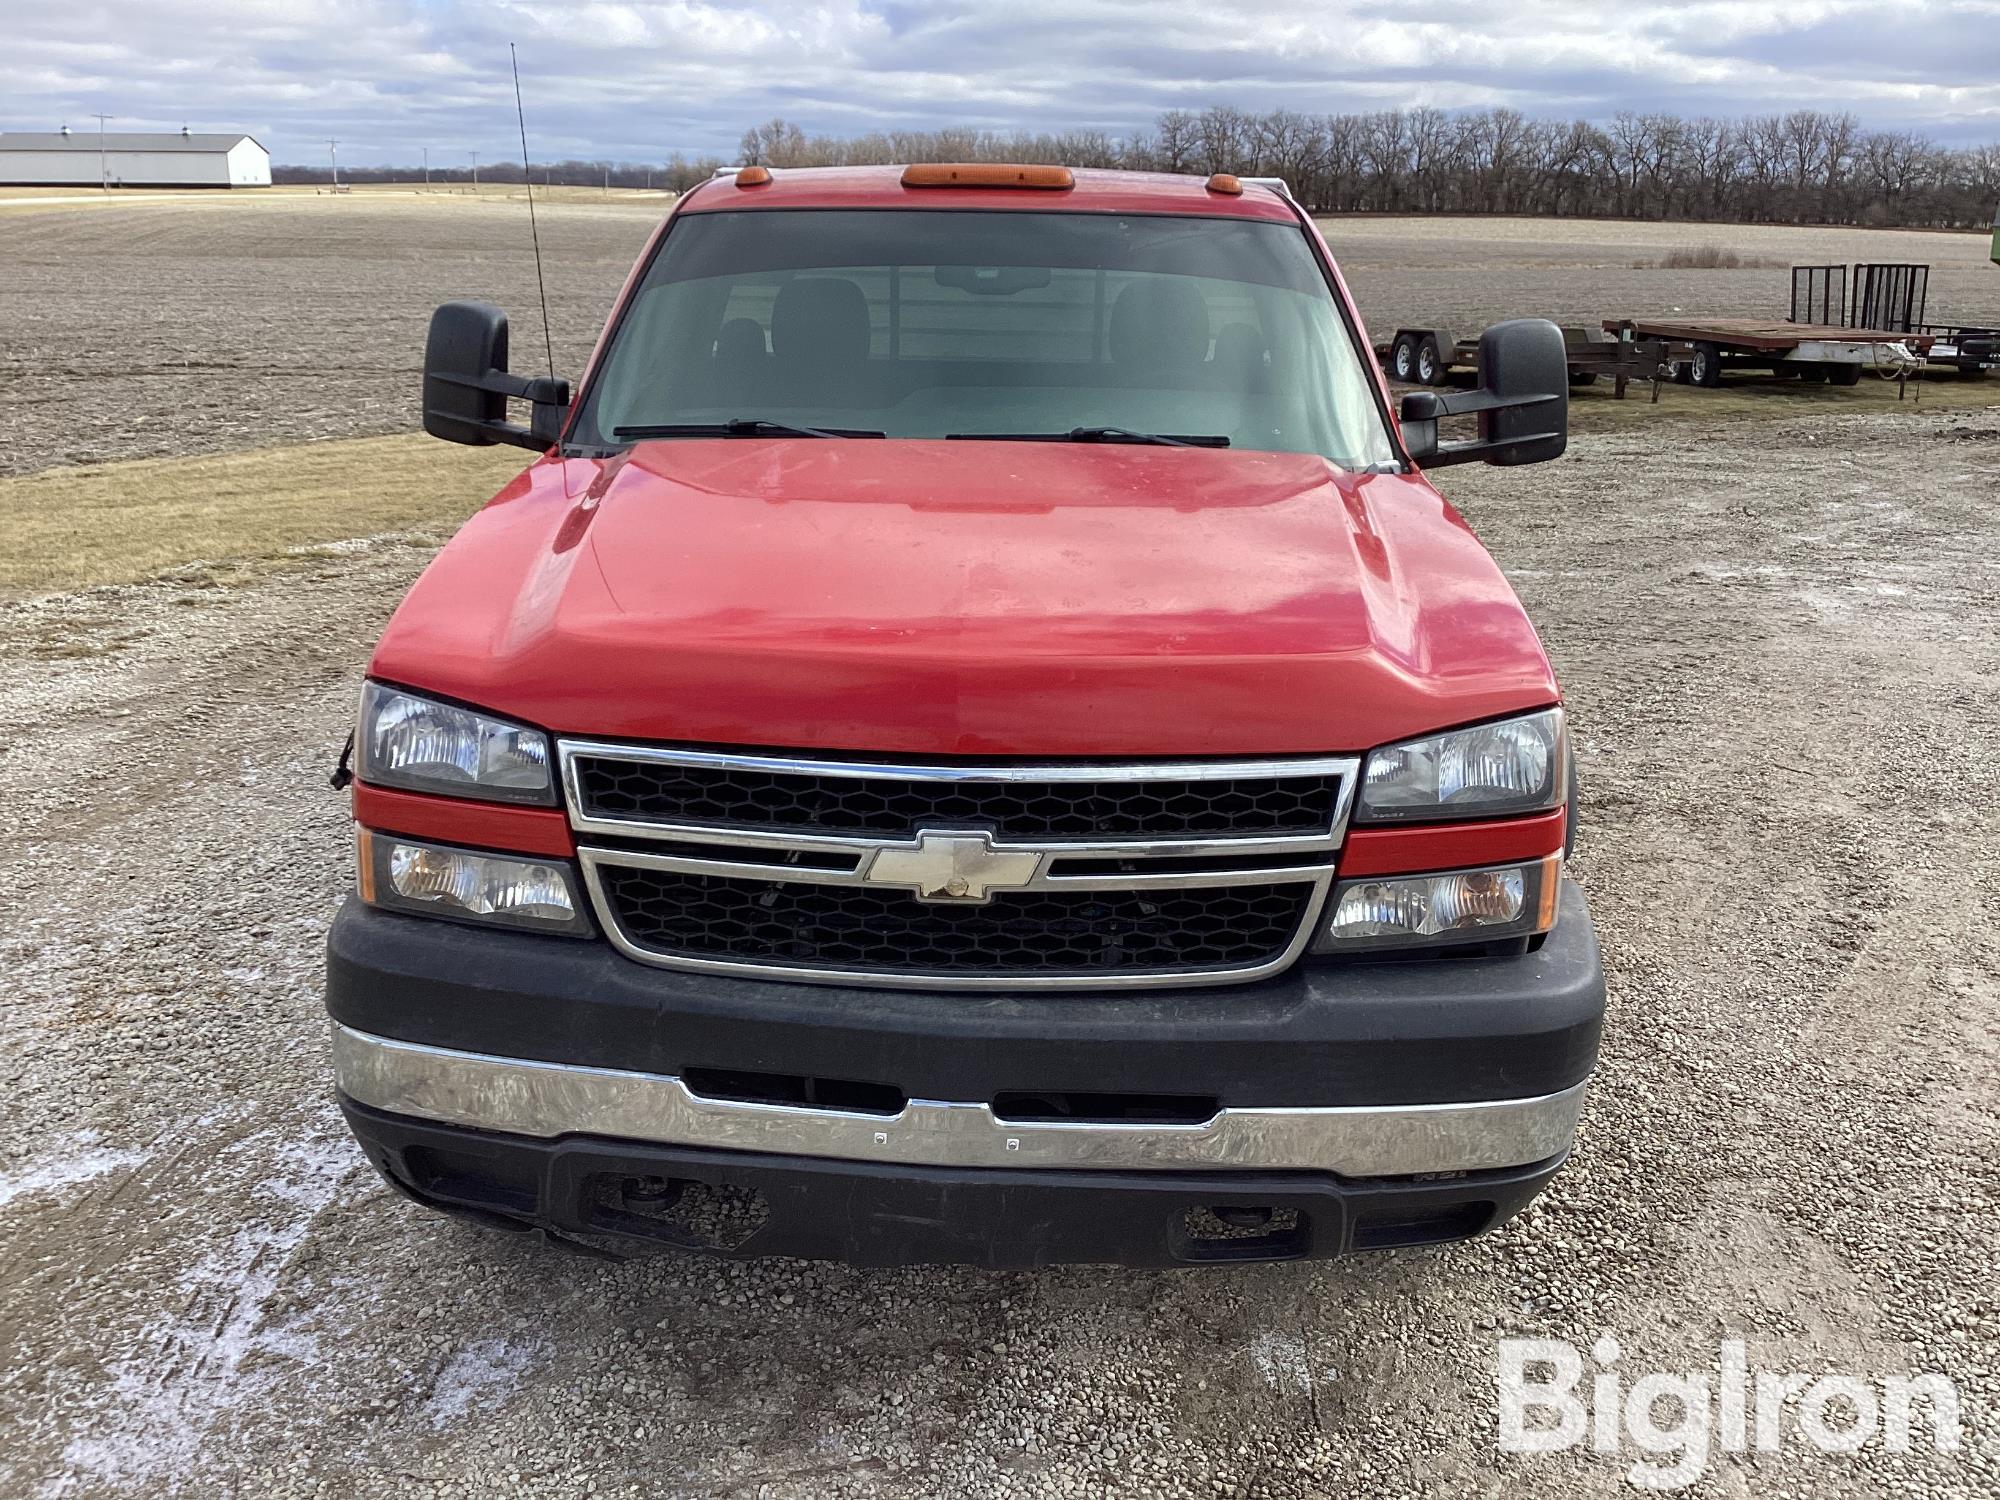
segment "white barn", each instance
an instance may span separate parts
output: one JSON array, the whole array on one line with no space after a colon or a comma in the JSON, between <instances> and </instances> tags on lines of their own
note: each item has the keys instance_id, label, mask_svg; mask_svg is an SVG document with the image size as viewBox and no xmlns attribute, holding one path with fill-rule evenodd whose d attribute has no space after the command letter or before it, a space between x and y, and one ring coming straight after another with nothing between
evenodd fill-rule
<instances>
[{"instance_id":1,"label":"white barn","mask_svg":"<svg viewBox=\"0 0 2000 1500\"><path fill-rule=\"evenodd\" d=\"M153 133L107 132L101 136L96 130L72 130L67 126L58 132L0 132L0 186L43 185L89 187L250 187L271 185L270 153L253 138L239 133Z\"/></svg>"}]
</instances>

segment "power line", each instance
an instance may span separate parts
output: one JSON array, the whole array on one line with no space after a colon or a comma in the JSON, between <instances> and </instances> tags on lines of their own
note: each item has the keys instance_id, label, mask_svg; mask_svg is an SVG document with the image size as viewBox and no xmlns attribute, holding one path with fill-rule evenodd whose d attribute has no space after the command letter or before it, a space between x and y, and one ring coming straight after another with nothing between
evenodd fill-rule
<instances>
[{"instance_id":1,"label":"power line","mask_svg":"<svg viewBox=\"0 0 2000 1500\"><path fill-rule=\"evenodd\" d=\"M100 189L109 192L108 172L106 163L105 130L105 123L115 116L100 113L92 115L99 123Z\"/></svg>"}]
</instances>

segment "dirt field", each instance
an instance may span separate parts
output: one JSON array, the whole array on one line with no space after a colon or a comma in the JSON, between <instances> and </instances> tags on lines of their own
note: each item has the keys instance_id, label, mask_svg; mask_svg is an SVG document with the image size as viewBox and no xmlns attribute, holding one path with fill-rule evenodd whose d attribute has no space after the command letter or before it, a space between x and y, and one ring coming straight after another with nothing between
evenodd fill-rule
<instances>
[{"instance_id":1,"label":"dirt field","mask_svg":"<svg viewBox=\"0 0 2000 1500\"><path fill-rule=\"evenodd\" d=\"M1614 1010L1578 1153L1547 1199L1496 1236L1460 1249L1208 1274L871 1272L789 1263L585 1262L419 1214L378 1183L346 1140L328 1097L318 945L349 879L345 801L325 786L370 641L471 490L441 474L436 508L345 527L337 474L366 486L380 450L341 442L309 450L329 502L321 541L290 510L255 533L283 571L146 558L143 511L79 532L71 563L43 536L44 580L0 601L0 887L7 891L0 1041L0 1496L644 1496L1575 1496L1626 1493L1630 1455L1501 1456L1493 1441L1494 1340L1617 1337L1624 1371L1707 1371L1730 1336L1767 1369L1951 1376L1963 1397L1964 1449L1911 1455L1717 1454L1697 1496L1989 1496L2000 1490L2000 1320L1993 1293L2000 1064L2000 812L2000 634L2000 385L1962 409L1813 410L1786 397L1765 419L1699 423L1676 411L1583 433L1561 464L1444 475L1535 615L1571 697L1586 801L1577 863L1604 937ZM66 459L223 450L404 427L424 315L437 297L478 292L526 312L533 272L481 246L517 226L501 206L409 207L400 248L301 199L252 211L170 205L0 216L0 261L27 271L0 284L6 462L21 474ZM651 214L575 206L544 227L561 249L559 356L572 369ZM1479 249L1454 228L1361 221L1348 268L1387 306L1411 239ZM224 471L245 503L290 472L287 454L246 454ZM1522 244L1518 274L1552 297L1579 274ZM0 521L54 492L55 476L0 490ZM179 468L103 470L161 488ZM1646 272L1669 281L1770 273ZM257 316L209 294L236 285Z\"/></svg>"},{"instance_id":2,"label":"dirt field","mask_svg":"<svg viewBox=\"0 0 2000 1500\"><path fill-rule=\"evenodd\" d=\"M480 296L511 311L516 367L533 370L543 358L525 202L518 197L366 192L344 197L280 191L254 197L196 194L139 202L9 209L0 216L0 375L0 473L22 473L56 464L255 447L286 441L404 431L412 424L424 331L433 306L451 297ZM1702 226L1362 218L1327 222L1327 232L1373 328L1421 320L1470 334L1496 319L1533 313L1591 324L1605 316L1697 310L1725 315L1784 314L1790 281L1784 269L1671 271L1633 268L1677 245L1709 242L1785 263L1866 259L1931 261L1935 316L2000 320L2000 279L1979 236ZM659 197L637 193L603 199L570 189L541 216L558 371L578 375L624 274L663 210ZM1888 396L1873 382L1859 395L1822 388L1760 392L1764 405L1881 403ZM1949 379L1932 383L1925 399L1939 403L1985 399ZM1580 416L1630 417L1593 392L1579 403ZM1668 401L1698 412L1725 396L1675 391Z\"/></svg>"}]
</instances>

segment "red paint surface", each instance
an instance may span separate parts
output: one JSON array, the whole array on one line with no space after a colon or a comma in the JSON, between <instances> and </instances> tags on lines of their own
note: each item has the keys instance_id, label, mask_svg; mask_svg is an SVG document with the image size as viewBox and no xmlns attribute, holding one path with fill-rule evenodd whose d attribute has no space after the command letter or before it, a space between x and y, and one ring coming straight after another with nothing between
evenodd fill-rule
<instances>
[{"instance_id":1,"label":"red paint surface","mask_svg":"<svg viewBox=\"0 0 2000 1500\"><path fill-rule=\"evenodd\" d=\"M1562 849L1565 835L1566 811L1559 809L1545 814L1481 822L1425 826L1356 828L1349 831L1337 865L1340 878L1387 874L1431 872L1543 858Z\"/></svg>"},{"instance_id":2,"label":"red paint surface","mask_svg":"<svg viewBox=\"0 0 2000 1500\"><path fill-rule=\"evenodd\" d=\"M1547 660L1511 588L1459 515L1418 476L1346 474L1314 455L1107 445L797 440L649 442L612 461L543 461L521 476L447 545L397 611L370 667L374 676L461 699L561 733L758 746L958 754L1120 756L1348 751L1558 701Z\"/></svg>"},{"instance_id":3,"label":"red paint surface","mask_svg":"<svg viewBox=\"0 0 2000 1500\"><path fill-rule=\"evenodd\" d=\"M354 818L364 826L378 831L481 848L562 857L572 856L575 848L562 810L552 807L526 807L420 794L356 783L352 787Z\"/></svg>"}]
</instances>

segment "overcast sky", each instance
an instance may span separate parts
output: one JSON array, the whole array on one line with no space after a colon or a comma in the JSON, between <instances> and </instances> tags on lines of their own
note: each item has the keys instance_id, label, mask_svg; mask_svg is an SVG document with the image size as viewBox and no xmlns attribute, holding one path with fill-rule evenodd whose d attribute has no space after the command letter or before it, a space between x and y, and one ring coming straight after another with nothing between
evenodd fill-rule
<instances>
[{"instance_id":1,"label":"overcast sky","mask_svg":"<svg viewBox=\"0 0 2000 1500\"><path fill-rule=\"evenodd\" d=\"M0 0L0 129L95 128L94 111L115 115L113 129L240 129L257 136L282 164L325 161L327 136L339 137L343 164L412 164L426 145L438 166L516 153L506 43L518 41L535 157L658 161L675 151L730 156L745 126L780 114L814 133L947 126L1143 129L1164 109L1214 104L1336 112L1399 105L1511 105L1533 115L1608 117L1623 108L1730 114L1803 106L1850 109L1868 125L1918 129L1955 145L2000 141L2000 0L1397 0L1272 0L1234 5L1106 0L835 0L744 5L693 0Z\"/></svg>"}]
</instances>

